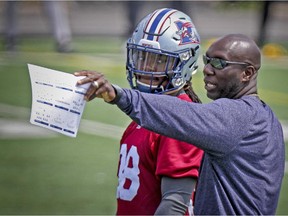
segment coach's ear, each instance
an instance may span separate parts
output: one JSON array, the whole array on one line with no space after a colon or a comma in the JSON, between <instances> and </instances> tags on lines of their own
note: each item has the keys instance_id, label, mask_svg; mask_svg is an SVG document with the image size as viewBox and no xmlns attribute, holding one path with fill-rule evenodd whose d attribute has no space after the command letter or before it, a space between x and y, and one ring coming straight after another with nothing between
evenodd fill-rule
<instances>
[{"instance_id":1,"label":"coach's ear","mask_svg":"<svg viewBox=\"0 0 288 216\"><path fill-rule=\"evenodd\" d=\"M251 80L251 79L257 71L256 70L254 67L255 66L250 65L248 66L247 66L243 72L243 77L242 81L245 82L247 82Z\"/></svg>"}]
</instances>

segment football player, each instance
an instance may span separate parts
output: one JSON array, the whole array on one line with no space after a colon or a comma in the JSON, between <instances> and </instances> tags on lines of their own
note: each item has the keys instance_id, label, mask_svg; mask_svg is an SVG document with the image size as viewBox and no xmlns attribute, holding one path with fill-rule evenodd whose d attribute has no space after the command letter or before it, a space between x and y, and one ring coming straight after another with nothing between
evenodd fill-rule
<instances>
[{"instance_id":1,"label":"football player","mask_svg":"<svg viewBox=\"0 0 288 216\"><path fill-rule=\"evenodd\" d=\"M118 173L117 202L117 215L150 215L157 214L170 215L193 214L192 197L198 175L198 171L202 157L203 151L190 144L160 135L139 126L136 122L131 122L124 133L120 143L120 155ZM188 102L201 102L193 90L191 83L192 75L197 69L197 61L200 50L200 39L196 29L190 17L180 11L174 9L164 8L155 11L144 18L138 25L127 43L127 79L132 89L151 94L164 94L177 97ZM81 71L75 74L88 77L84 78L93 81L94 71ZM95 81L89 91L95 91L99 85ZM180 110L174 115L185 115L186 110Z\"/></svg>"}]
</instances>

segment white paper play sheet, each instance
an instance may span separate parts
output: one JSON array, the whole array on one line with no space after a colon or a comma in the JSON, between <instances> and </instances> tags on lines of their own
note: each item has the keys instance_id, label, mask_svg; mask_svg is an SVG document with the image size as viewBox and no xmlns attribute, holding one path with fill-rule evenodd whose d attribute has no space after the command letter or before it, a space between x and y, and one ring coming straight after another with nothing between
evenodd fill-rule
<instances>
[{"instance_id":1,"label":"white paper play sheet","mask_svg":"<svg viewBox=\"0 0 288 216\"><path fill-rule=\"evenodd\" d=\"M76 86L76 82L83 77L77 77L71 74L58 71L34 65L28 63L28 67L31 81L32 93L32 104L30 121L31 123L63 134L72 137L76 137L82 115L86 102L84 99L84 95L90 85L90 83L79 86Z\"/></svg>"}]
</instances>

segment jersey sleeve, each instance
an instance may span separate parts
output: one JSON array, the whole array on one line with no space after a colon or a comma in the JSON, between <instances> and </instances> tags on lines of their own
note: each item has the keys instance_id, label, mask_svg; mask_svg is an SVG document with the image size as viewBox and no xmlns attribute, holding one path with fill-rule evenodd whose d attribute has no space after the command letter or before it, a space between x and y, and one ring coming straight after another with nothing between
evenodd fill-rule
<instances>
[{"instance_id":1,"label":"jersey sleeve","mask_svg":"<svg viewBox=\"0 0 288 216\"><path fill-rule=\"evenodd\" d=\"M161 136L160 141L158 152L156 168L156 175L162 176L166 176L175 178L188 177L193 177L197 178L199 174L199 169L203 154L202 150L190 144L164 136Z\"/></svg>"},{"instance_id":2,"label":"jersey sleeve","mask_svg":"<svg viewBox=\"0 0 288 216\"><path fill-rule=\"evenodd\" d=\"M199 169L203 154L203 151L193 145L171 138L164 136L160 136L160 142L158 152L157 163L156 174L162 176L166 176L175 178L186 177L193 177L197 178L199 173L198 171ZM191 100L187 94L182 94L178 96L179 99L191 102Z\"/></svg>"}]
</instances>

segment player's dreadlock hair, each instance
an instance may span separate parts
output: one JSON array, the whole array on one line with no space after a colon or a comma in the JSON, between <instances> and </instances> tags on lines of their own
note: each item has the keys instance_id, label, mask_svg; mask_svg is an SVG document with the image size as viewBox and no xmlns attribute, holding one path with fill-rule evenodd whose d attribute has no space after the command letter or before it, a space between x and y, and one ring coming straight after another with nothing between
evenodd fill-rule
<instances>
[{"instance_id":1,"label":"player's dreadlock hair","mask_svg":"<svg viewBox=\"0 0 288 216\"><path fill-rule=\"evenodd\" d=\"M191 81L187 81L183 88L185 92L190 98L194 103L202 103L198 96L194 91L192 86L192 82Z\"/></svg>"}]
</instances>

